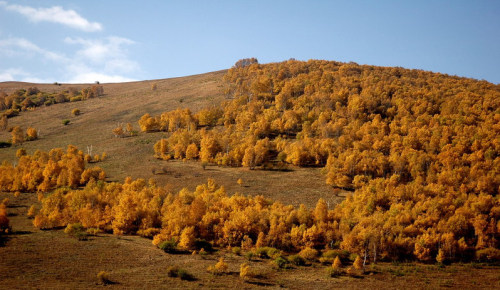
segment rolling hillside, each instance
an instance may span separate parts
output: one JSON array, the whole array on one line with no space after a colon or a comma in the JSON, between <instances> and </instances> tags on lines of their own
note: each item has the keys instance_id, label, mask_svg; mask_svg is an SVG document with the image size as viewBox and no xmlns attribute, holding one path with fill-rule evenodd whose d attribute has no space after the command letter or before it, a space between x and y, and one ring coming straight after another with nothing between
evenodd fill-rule
<instances>
[{"instance_id":1,"label":"rolling hillside","mask_svg":"<svg viewBox=\"0 0 500 290\"><path fill-rule=\"evenodd\" d=\"M11 193L0 193L0 198L15 196L0 203L0 218L11 217L14 234L6 237L8 246L0 249L6 259L0 267L16 273L14 277L0 277L13 284L23 276L17 269L32 257L38 267L65 278L66 284L49 279L44 286L88 286L94 275L91 258L79 255L80 269L71 266L72 247L79 246L99 257L98 266L112 272L112 280L126 287L166 284L170 287L194 287L193 281L204 287L247 287L258 286L327 288L334 282L339 287L459 287L489 287L498 283L495 275L500 257L500 147L499 139L500 87L486 82L417 70L379 67L327 61L290 61L260 65L254 58L237 62L230 70L172 79L103 85L104 95L80 101L61 103L29 109L8 120L8 127L36 128L39 139L0 149L0 160L13 162L0 166L0 188ZM35 87L48 93L86 88L89 84L67 85L15 83L0 83L0 90L9 94L19 89ZM152 273L173 264L190 270L196 276L180 282ZM48 264L52 258L74 271L83 270L84 280L66 275ZM44 250L33 256L32 246L38 243L47 248L54 242L61 248L61 255ZM93 230L98 234L83 235L88 242L76 242L73 226ZM48 273L35 269L29 272L28 286L34 285ZM93 164L85 154L90 147L93 154L107 155L104 161ZM134 133L116 137L114 131L128 123ZM0 132L0 141L10 140L10 132ZM152 243L169 255L151 248L151 242L136 235L153 239ZM57 146L64 150L33 154L37 150L48 151ZM93 173L83 169L87 166L101 166ZM81 115L71 114L76 107ZM33 223L25 215L32 215Z\"/></svg>"},{"instance_id":2,"label":"rolling hillside","mask_svg":"<svg viewBox=\"0 0 500 290\"><path fill-rule=\"evenodd\" d=\"M173 162L166 163L153 158L153 144L166 135L162 133L142 133L132 138L115 138L112 130L120 124L132 123L135 129L139 130L138 119L146 113L155 114L179 108L188 108L195 112L207 106L220 103L225 100L223 76L227 71L220 71L200 75L169 79L126 83L104 84L104 96L83 101L58 104L48 107L40 107L32 111L21 112L19 116L9 119L9 127L20 126L25 129L30 125L40 131L40 138L34 142L27 142L18 147L0 149L0 160L15 161L15 151L21 147L32 153L37 149L47 151L53 148L66 148L69 143L85 151L88 145L93 147L93 154L107 153L109 159L99 165L106 171L109 181L121 181L128 176L135 178L154 178L160 184L169 184L175 191L187 186L193 189L198 185L206 182L207 178L214 178L229 191L255 195L260 194L292 204L304 203L313 207L319 198L329 198L334 203L341 199L331 196L329 187L325 184L318 169L297 168L293 171L281 173L277 172L250 171L243 169L221 168L209 166L208 170L203 170L198 162ZM66 85L20 83L16 82L0 83L0 90L9 94L16 90L36 87L41 91L52 93L67 90L72 87L80 89L90 86L88 84ZM0 141L11 140L10 132L0 130ZM153 168L160 172L166 165L168 174L152 174ZM70 111L75 108L81 109L81 115L73 116ZM235 181L241 177L245 182L245 186L239 186ZM69 119L71 123L67 127L62 124L63 119ZM308 186L301 186L303 180L307 180ZM155 92L151 88L153 84L158 84ZM286 194L281 194L291 188L294 190Z\"/></svg>"}]
</instances>

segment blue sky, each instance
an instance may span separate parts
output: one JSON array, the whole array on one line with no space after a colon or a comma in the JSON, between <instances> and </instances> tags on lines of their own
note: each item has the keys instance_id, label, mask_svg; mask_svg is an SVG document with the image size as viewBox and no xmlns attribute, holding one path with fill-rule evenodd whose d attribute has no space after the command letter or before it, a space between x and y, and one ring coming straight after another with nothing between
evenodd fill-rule
<instances>
[{"instance_id":1,"label":"blue sky","mask_svg":"<svg viewBox=\"0 0 500 290\"><path fill-rule=\"evenodd\" d=\"M57 1L53 0L25 1L0 0L0 81L69 82L114 82L165 78L190 75L229 68L240 58L257 57L260 63L275 62L294 58L298 60L321 59L385 66L396 66L421 69L485 80L500 84L500 1L311 1L164 1L127 1L123 0L91 1Z\"/></svg>"}]
</instances>

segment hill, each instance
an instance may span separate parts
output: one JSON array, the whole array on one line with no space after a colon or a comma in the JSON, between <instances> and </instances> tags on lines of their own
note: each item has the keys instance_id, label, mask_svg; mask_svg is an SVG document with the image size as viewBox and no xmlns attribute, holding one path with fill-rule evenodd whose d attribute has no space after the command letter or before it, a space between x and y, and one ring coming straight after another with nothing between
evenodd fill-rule
<instances>
[{"instance_id":1,"label":"hill","mask_svg":"<svg viewBox=\"0 0 500 290\"><path fill-rule=\"evenodd\" d=\"M70 102L37 108L33 111L22 112L19 116L9 119L9 127L20 126L25 129L31 125L40 132L40 138L35 142L26 142L21 146L31 153L38 149L47 151L53 148L66 148L70 143L85 151L88 146L92 146L94 155L106 152L109 157L107 162L101 164L111 181L123 181L126 176L148 179L154 177L161 185L170 184L175 191L187 186L193 189L198 185L204 183L210 177L214 178L232 192L239 192L243 194L261 194L297 205L302 202L312 207L320 197L327 198L329 190L322 180L318 170L299 169L281 174L274 172L254 172L249 178L247 171L213 167L203 170L199 164L194 162L171 162L167 165L153 157L153 144L165 135L161 133L143 134L133 138L115 138L111 131L120 124L132 123L136 130L140 130L137 122L144 113L159 114L164 111L173 110L179 107L187 107L195 112L210 105L220 103L225 100L223 76L227 71L219 71L195 76L138 82L109 84L101 84L104 89L104 96L79 102ZM60 85L9 82L0 84L0 91L11 93L17 90L35 87L44 92L59 92L74 88L79 90L93 84L64 84ZM14 161L17 147L0 149L0 160ZM0 141L11 139L10 132L0 130ZM168 174L153 175L151 170L161 171L166 165ZM291 186L296 189L289 195L278 194ZM310 186L304 187L298 185L299 180L308 180ZM235 181L240 178L245 179L245 186L239 186ZM80 109L81 115L73 116L71 112L75 108ZM61 122L65 119L69 119L71 123L65 127ZM152 90L153 83L157 86L157 90Z\"/></svg>"},{"instance_id":2,"label":"hill","mask_svg":"<svg viewBox=\"0 0 500 290\"><path fill-rule=\"evenodd\" d=\"M416 261L442 264L475 261L497 262L500 256L499 146L500 87L486 82L421 71L322 61L293 61L261 65L252 59L239 62L231 70L183 78L122 84L103 85L104 96L31 109L9 119L9 124L36 127L42 138L21 144L29 153L18 151L19 160L14 155L19 146L0 149L16 166L2 164L0 184L7 191L46 191L61 187L45 197L33 223L39 228L80 227L118 234L135 234L153 238L153 243L166 251L182 252L215 246L225 258L224 248L256 254L262 259L272 257L277 268L332 262L335 256L351 266L344 270L334 265L330 276L380 274L379 261ZM37 149L63 148L68 144L76 145L84 151L90 144L94 154L106 152L105 160L96 164L104 169L84 169L92 164L92 158L74 147L29 155ZM225 271L221 260L210 272ZM77 105L82 115L72 116L71 111ZM207 177L215 178L220 187L212 180L202 184ZM129 122L127 133L119 129ZM233 195L236 191L253 197ZM146 178L134 181L126 176ZM13 83L4 90L14 91ZM62 85L51 90L66 90Z\"/></svg>"}]
</instances>

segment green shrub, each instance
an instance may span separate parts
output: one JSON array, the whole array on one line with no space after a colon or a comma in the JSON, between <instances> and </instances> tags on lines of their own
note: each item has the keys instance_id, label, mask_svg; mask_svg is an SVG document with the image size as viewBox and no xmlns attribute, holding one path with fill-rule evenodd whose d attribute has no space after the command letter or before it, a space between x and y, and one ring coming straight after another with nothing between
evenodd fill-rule
<instances>
[{"instance_id":1,"label":"green shrub","mask_svg":"<svg viewBox=\"0 0 500 290\"><path fill-rule=\"evenodd\" d=\"M76 116L80 115L81 111L77 108L76 108L72 110L72 114Z\"/></svg>"},{"instance_id":2,"label":"green shrub","mask_svg":"<svg viewBox=\"0 0 500 290\"><path fill-rule=\"evenodd\" d=\"M281 254L280 250L270 247L260 247L255 250L255 254L261 258L266 259L271 258L275 259L279 257Z\"/></svg>"},{"instance_id":3,"label":"green shrub","mask_svg":"<svg viewBox=\"0 0 500 290\"><path fill-rule=\"evenodd\" d=\"M335 259L338 255L339 259L343 262L345 262L350 259L350 254L348 251L344 250L334 249L336 250L329 250L323 253L321 259L320 257L320 262L326 264L332 264ZM354 257L353 261L356 258Z\"/></svg>"},{"instance_id":4,"label":"green shrub","mask_svg":"<svg viewBox=\"0 0 500 290\"><path fill-rule=\"evenodd\" d=\"M344 273L342 269L338 268L329 267L328 266L327 271L328 276L333 278L336 277L340 276Z\"/></svg>"},{"instance_id":5,"label":"green shrub","mask_svg":"<svg viewBox=\"0 0 500 290\"><path fill-rule=\"evenodd\" d=\"M292 255L288 257L288 261L289 261L293 264L297 266L305 266L306 264L306 260L302 257L299 255Z\"/></svg>"},{"instance_id":6,"label":"green shrub","mask_svg":"<svg viewBox=\"0 0 500 290\"><path fill-rule=\"evenodd\" d=\"M87 240L88 234L86 230L84 228L81 223L76 223L72 224L68 224L64 231L64 232L70 236L78 239L79 240Z\"/></svg>"},{"instance_id":7,"label":"green shrub","mask_svg":"<svg viewBox=\"0 0 500 290\"><path fill-rule=\"evenodd\" d=\"M185 270L183 269L179 269L178 272L178 276L181 280L185 280L190 281L195 280L194 276Z\"/></svg>"},{"instance_id":8,"label":"green shrub","mask_svg":"<svg viewBox=\"0 0 500 290\"><path fill-rule=\"evenodd\" d=\"M187 281L195 280L194 276L185 270L177 267L175 266L171 266L167 268L167 276L170 277L178 277L182 280L189 280Z\"/></svg>"},{"instance_id":9,"label":"green shrub","mask_svg":"<svg viewBox=\"0 0 500 290\"><path fill-rule=\"evenodd\" d=\"M285 269L289 267L289 263L291 263L283 257L279 256L274 261L275 264L281 269Z\"/></svg>"},{"instance_id":10,"label":"green shrub","mask_svg":"<svg viewBox=\"0 0 500 290\"><path fill-rule=\"evenodd\" d=\"M64 125L68 125L70 122L71 121L67 119L63 119L65 120L62 120L62 124Z\"/></svg>"},{"instance_id":11,"label":"green shrub","mask_svg":"<svg viewBox=\"0 0 500 290\"><path fill-rule=\"evenodd\" d=\"M91 236L95 236L100 233L103 232L98 228L90 228L86 230L86 233Z\"/></svg>"},{"instance_id":12,"label":"green shrub","mask_svg":"<svg viewBox=\"0 0 500 290\"><path fill-rule=\"evenodd\" d=\"M74 96L76 97L71 97L70 100L70 102L73 102L82 101L82 96Z\"/></svg>"},{"instance_id":13,"label":"green shrub","mask_svg":"<svg viewBox=\"0 0 500 290\"><path fill-rule=\"evenodd\" d=\"M232 250L233 254L238 255L238 256L241 255L241 248L239 247L232 247Z\"/></svg>"},{"instance_id":14,"label":"green shrub","mask_svg":"<svg viewBox=\"0 0 500 290\"><path fill-rule=\"evenodd\" d=\"M245 254L245 258L249 261L251 261L254 255L254 253L250 251L246 253Z\"/></svg>"},{"instance_id":15,"label":"green shrub","mask_svg":"<svg viewBox=\"0 0 500 290\"><path fill-rule=\"evenodd\" d=\"M172 239L172 240L165 241L159 244L158 247L159 248L164 251L168 253L173 253L177 252L177 243L176 241Z\"/></svg>"}]
</instances>

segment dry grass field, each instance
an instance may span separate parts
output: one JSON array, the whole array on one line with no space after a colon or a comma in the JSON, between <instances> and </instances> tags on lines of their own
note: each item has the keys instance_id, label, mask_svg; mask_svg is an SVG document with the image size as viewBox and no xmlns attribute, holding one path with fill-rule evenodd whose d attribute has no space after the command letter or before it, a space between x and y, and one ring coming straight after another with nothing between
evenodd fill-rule
<instances>
[{"instance_id":1,"label":"dry grass field","mask_svg":"<svg viewBox=\"0 0 500 290\"><path fill-rule=\"evenodd\" d=\"M475 264L457 264L442 267L435 265L382 263L370 269L370 273L363 276L332 278L326 276L326 267L317 261L308 266L280 270L268 260L256 258L248 263L259 275L244 282L239 276L240 264L247 262L246 257L233 254L230 250L221 249L211 255L166 254L152 245L151 240L135 236L116 236L101 234L82 242L65 234L62 229L46 231L36 229L26 215L28 208L37 203L36 194L23 193L17 198L10 194L0 193L0 200L9 197L8 213L13 232L0 250L0 289L33 288L41 289L56 288L72 289L104 287L98 284L97 275L98 271L108 271L112 283L106 287L147 289L156 288L174 289L187 288L254 288L258 287L304 289L361 288L399 289L418 288L500 289L500 267ZM210 166L203 169L199 162L163 161L153 158L153 144L166 133L139 133L136 137L115 138L111 130L119 124L131 123L139 130L137 120L145 113L156 114L181 107L196 111L204 107L224 100L222 77L226 71L220 71L194 76L161 80L113 84L104 84L104 96L79 102L59 104L38 108L9 119L9 126L34 127L41 133L38 140L7 148L0 149L0 160L15 161L15 151L22 147L32 154L36 149L47 150L72 144L83 150L92 145L94 154L107 153L108 159L98 164L107 172L109 181L122 181L127 176L134 178L154 178L158 184L167 186L176 191L184 187L192 189L212 177L229 192L253 195L260 194L287 204L314 206L318 198L325 198L331 207L343 199L344 195L335 196L317 168L291 168L287 172L253 170ZM53 92L73 87L82 88L90 85L66 85L14 83L0 83L0 89L8 93L20 88L37 87L42 91ZM229 274L214 276L206 271L207 267L215 264L222 255L229 265ZM195 276L192 282L166 276L169 266L179 266ZM10 139L9 132L0 132L0 142ZM73 108L81 109L82 114L76 117L71 114ZM65 119L70 119L70 124L66 126L61 123ZM157 90L150 89L153 83L157 84ZM242 186L236 183L240 177L243 181ZM162 174L153 174L153 170L162 171Z\"/></svg>"}]
</instances>

